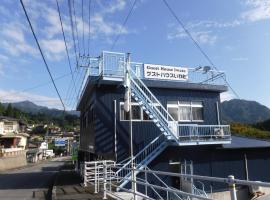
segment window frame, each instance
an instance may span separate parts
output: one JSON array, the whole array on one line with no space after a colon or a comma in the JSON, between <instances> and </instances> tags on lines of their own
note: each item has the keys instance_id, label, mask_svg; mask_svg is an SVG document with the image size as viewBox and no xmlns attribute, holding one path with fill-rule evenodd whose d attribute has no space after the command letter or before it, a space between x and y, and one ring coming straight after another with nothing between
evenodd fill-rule
<instances>
[{"instance_id":1,"label":"window frame","mask_svg":"<svg viewBox=\"0 0 270 200\"><path fill-rule=\"evenodd\" d=\"M177 107L178 109L178 118L177 122L204 122L204 105L204 101L200 100L193 100L189 101L181 100L175 101L178 103L176 104L169 104L168 102L171 102L175 100L169 100L171 101L167 101L167 112L169 112L168 109L168 108ZM191 119L185 120L180 119L180 107L188 107L189 109L190 116L188 117ZM193 117L193 112L192 108L194 107L197 107L202 108L202 117L203 119L201 120L194 120ZM193 102L200 102L201 104L200 106L192 105ZM186 102L186 104L182 104L179 102ZM167 119L168 121L168 117L167 115Z\"/></svg>"},{"instance_id":2,"label":"window frame","mask_svg":"<svg viewBox=\"0 0 270 200\"><path fill-rule=\"evenodd\" d=\"M140 119L132 119L132 121L137 122L150 122L154 121L152 119L144 120L143 115L144 117L143 113L144 115L144 110L142 108L139 104L140 103L135 102L131 102L131 106L134 105L139 106L140 110ZM122 117L121 110L121 106L125 105L124 104L124 102L119 102L119 121L129 121L129 119L124 119L120 117ZM160 106L156 103L154 103L154 106Z\"/></svg>"}]
</instances>

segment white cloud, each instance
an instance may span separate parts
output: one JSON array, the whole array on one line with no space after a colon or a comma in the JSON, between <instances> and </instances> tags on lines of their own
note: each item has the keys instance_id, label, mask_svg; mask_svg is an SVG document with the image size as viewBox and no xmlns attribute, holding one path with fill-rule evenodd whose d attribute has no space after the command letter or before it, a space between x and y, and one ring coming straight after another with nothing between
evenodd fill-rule
<instances>
[{"instance_id":1,"label":"white cloud","mask_svg":"<svg viewBox=\"0 0 270 200\"><path fill-rule=\"evenodd\" d=\"M62 105L58 98L54 97L50 97L41 95L39 95L27 92L22 92L14 90L0 90L0 102L16 102L28 100L40 105L46 106L50 108L54 108L63 109L62 106Z\"/></svg>"},{"instance_id":2,"label":"white cloud","mask_svg":"<svg viewBox=\"0 0 270 200\"><path fill-rule=\"evenodd\" d=\"M228 92L224 92L220 94L220 98L221 102L230 100L235 98L235 94L234 96L231 92L227 91Z\"/></svg>"},{"instance_id":3,"label":"white cloud","mask_svg":"<svg viewBox=\"0 0 270 200\"><path fill-rule=\"evenodd\" d=\"M215 44L218 38L216 34L215 36L212 32L213 31L199 31L194 30L190 31L190 33L195 40L201 44L207 44L211 45ZM188 36L184 30L180 27L179 26L176 30L168 34L167 37L168 40L181 39L186 39Z\"/></svg>"},{"instance_id":4,"label":"white cloud","mask_svg":"<svg viewBox=\"0 0 270 200\"><path fill-rule=\"evenodd\" d=\"M65 45L63 40L56 39L52 39L48 40L44 39L39 41L46 54L46 57L50 60L54 60L58 61L60 60L64 57L65 53Z\"/></svg>"},{"instance_id":5,"label":"white cloud","mask_svg":"<svg viewBox=\"0 0 270 200\"><path fill-rule=\"evenodd\" d=\"M247 6L251 8L250 9L242 13L241 16L244 19L253 22L263 20L270 19L270 1L268 0L247 0L246 3Z\"/></svg>"},{"instance_id":6,"label":"white cloud","mask_svg":"<svg viewBox=\"0 0 270 200\"><path fill-rule=\"evenodd\" d=\"M246 57L236 57L231 59L233 60L231 61L236 61L241 62L250 60Z\"/></svg>"},{"instance_id":7,"label":"white cloud","mask_svg":"<svg viewBox=\"0 0 270 200\"><path fill-rule=\"evenodd\" d=\"M36 56L38 52L36 48L35 48L28 42L27 42L25 38L24 27L21 23L17 22L10 22L12 23L8 23L2 24L2 29L0 32L2 39L0 42L1 46L5 51L14 56L19 56L22 54L26 54L34 56Z\"/></svg>"}]
</instances>

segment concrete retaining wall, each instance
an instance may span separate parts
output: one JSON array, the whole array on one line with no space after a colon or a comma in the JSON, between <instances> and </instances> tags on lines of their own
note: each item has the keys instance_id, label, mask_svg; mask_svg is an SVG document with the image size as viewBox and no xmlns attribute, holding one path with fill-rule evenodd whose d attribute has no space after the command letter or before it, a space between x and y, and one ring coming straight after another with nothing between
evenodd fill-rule
<instances>
[{"instance_id":1,"label":"concrete retaining wall","mask_svg":"<svg viewBox=\"0 0 270 200\"><path fill-rule=\"evenodd\" d=\"M26 152L24 151L25 152L21 154L16 156L4 157L0 158L0 171L2 171L15 168L22 167L27 165L26 156Z\"/></svg>"}]
</instances>

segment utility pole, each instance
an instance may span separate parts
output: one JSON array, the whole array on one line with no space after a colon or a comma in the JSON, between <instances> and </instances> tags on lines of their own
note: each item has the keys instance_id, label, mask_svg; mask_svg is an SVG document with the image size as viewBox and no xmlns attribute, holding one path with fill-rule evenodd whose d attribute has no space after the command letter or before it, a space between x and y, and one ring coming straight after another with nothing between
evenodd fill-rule
<instances>
[{"instance_id":1,"label":"utility pole","mask_svg":"<svg viewBox=\"0 0 270 200\"><path fill-rule=\"evenodd\" d=\"M130 141L130 155L131 159L132 177L132 187L134 198L132 199L136 200L136 190L137 192L136 183L135 168L135 164L133 158L133 138L132 119L132 112L131 97L130 78L130 53L128 53L127 56L126 64L125 77L125 84L126 88L125 93L125 99L124 110L127 112L129 112L129 123Z\"/></svg>"}]
</instances>

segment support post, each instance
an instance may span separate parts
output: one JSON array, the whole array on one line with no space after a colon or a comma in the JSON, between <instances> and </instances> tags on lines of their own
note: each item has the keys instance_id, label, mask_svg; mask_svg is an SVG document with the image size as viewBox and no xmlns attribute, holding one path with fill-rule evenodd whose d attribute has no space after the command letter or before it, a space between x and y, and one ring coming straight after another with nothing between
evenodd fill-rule
<instances>
[{"instance_id":1,"label":"support post","mask_svg":"<svg viewBox=\"0 0 270 200\"><path fill-rule=\"evenodd\" d=\"M117 162L117 103L115 99L114 101L114 135L115 139L114 137L115 141L115 151L114 149L115 153L115 162Z\"/></svg>"},{"instance_id":2,"label":"support post","mask_svg":"<svg viewBox=\"0 0 270 200\"><path fill-rule=\"evenodd\" d=\"M231 200L237 200L236 190L235 186L234 177L233 175L229 175L228 178L229 189L231 198Z\"/></svg>"},{"instance_id":3,"label":"support post","mask_svg":"<svg viewBox=\"0 0 270 200\"><path fill-rule=\"evenodd\" d=\"M103 183L104 189L103 187L104 192L103 199L107 199L107 166L105 162L103 165L103 181L104 179Z\"/></svg>"},{"instance_id":4,"label":"support post","mask_svg":"<svg viewBox=\"0 0 270 200\"><path fill-rule=\"evenodd\" d=\"M84 161L84 175L83 173L84 177L84 185L86 188L87 184L87 175L86 164Z\"/></svg>"},{"instance_id":5,"label":"support post","mask_svg":"<svg viewBox=\"0 0 270 200\"><path fill-rule=\"evenodd\" d=\"M94 193L98 193L97 186L98 182L97 181L97 163L95 162L94 172L95 174L94 173L95 180L95 184L94 182L95 188L95 189Z\"/></svg>"}]
</instances>

